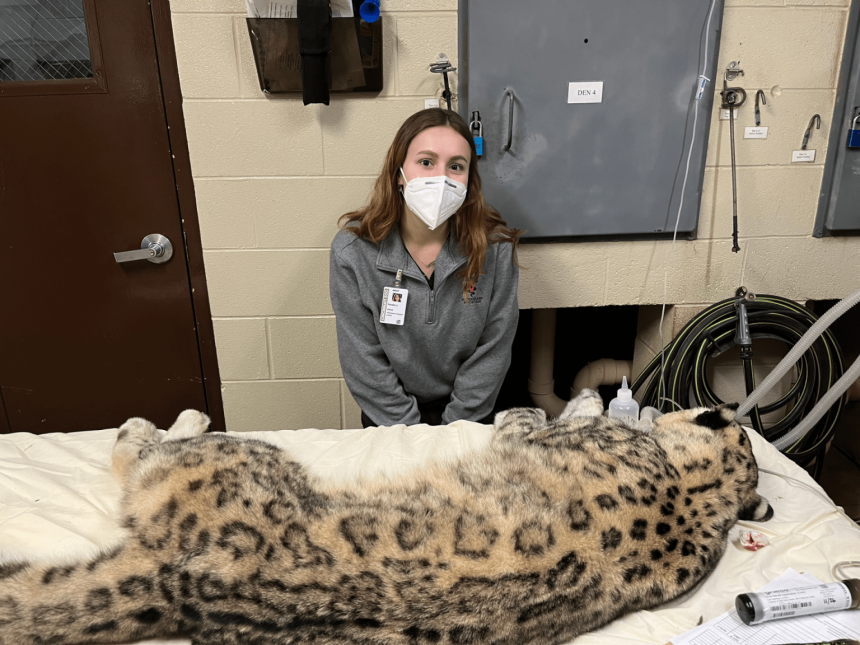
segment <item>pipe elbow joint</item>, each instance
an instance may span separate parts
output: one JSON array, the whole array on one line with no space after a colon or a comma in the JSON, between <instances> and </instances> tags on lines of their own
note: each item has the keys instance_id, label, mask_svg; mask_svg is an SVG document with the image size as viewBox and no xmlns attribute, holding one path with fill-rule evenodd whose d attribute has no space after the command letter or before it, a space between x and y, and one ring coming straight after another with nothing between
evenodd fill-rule
<instances>
[{"instance_id":1,"label":"pipe elbow joint","mask_svg":"<svg viewBox=\"0 0 860 645\"><path fill-rule=\"evenodd\" d=\"M575 397L585 387L596 391L599 385L611 385L620 383L624 375L632 382L632 360L599 359L587 365L579 371L574 379L571 389L571 398Z\"/></svg>"}]
</instances>

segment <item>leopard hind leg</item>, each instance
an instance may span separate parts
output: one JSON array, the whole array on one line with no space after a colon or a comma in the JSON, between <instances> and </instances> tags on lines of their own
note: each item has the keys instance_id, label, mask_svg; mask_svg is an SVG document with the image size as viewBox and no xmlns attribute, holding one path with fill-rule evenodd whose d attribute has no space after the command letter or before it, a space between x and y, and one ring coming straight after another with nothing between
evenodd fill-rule
<instances>
[{"instance_id":1,"label":"leopard hind leg","mask_svg":"<svg viewBox=\"0 0 860 645\"><path fill-rule=\"evenodd\" d=\"M495 437L499 440L507 440L523 438L537 430L544 428L547 424L547 414L542 408L512 408L497 413L494 419Z\"/></svg>"},{"instance_id":2,"label":"leopard hind leg","mask_svg":"<svg viewBox=\"0 0 860 645\"><path fill-rule=\"evenodd\" d=\"M204 413L191 409L187 409L180 413L173 425L168 430L162 441L172 441L196 437L204 433L210 424L210 418Z\"/></svg>"},{"instance_id":3,"label":"leopard hind leg","mask_svg":"<svg viewBox=\"0 0 860 645\"><path fill-rule=\"evenodd\" d=\"M161 438L154 424L142 418L134 417L128 419L119 429L117 440L112 453L112 470L120 482L125 483L131 470L137 462L141 453L144 449L160 442Z\"/></svg>"},{"instance_id":4,"label":"leopard hind leg","mask_svg":"<svg viewBox=\"0 0 860 645\"><path fill-rule=\"evenodd\" d=\"M602 397L595 391L587 388L583 388L578 395L567 404L559 419L565 419L573 417L591 417L602 416L604 409Z\"/></svg>"}]
</instances>

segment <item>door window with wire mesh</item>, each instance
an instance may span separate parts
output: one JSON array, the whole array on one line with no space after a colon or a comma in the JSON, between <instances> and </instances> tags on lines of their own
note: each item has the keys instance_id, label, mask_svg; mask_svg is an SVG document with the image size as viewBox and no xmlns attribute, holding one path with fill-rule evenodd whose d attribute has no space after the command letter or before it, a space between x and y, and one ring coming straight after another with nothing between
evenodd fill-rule
<instances>
[{"instance_id":1,"label":"door window with wire mesh","mask_svg":"<svg viewBox=\"0 0 860 645\"><path fill-rule=\"evenodd\" d=\"M81 90L99 91L98 77L100 76L97 34L91 21L95 20L94 0L1 0L0 5L0 94L11 94L12 84L39 85L59 81L69 90L77 86ZM34 88L30 87L25 93L31 93Z\"/></svg>"}]
</instances>

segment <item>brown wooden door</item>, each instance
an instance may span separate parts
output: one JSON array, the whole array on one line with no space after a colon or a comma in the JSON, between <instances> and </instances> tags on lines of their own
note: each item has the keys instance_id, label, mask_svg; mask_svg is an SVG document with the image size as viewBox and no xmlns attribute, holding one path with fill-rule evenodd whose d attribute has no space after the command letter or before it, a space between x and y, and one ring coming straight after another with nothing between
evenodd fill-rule
<instances>
[{"instance_id":1,"label":"brown wooden door","mask_svg":"<svg viewBox=\"0 0 860 645\"><path fill-rule=\"evenodd\" d=\"M0 85L0 391L8 430L41 433L115 427L131 416L143 416L165 429L183 408L207 409L186 252L150 6L147 0L84 0L93 79L22 82L8 76ZM118 264L113 252L139 249L144 236L156 233L166 236L174 245L174 257L163 265L142 261Z\"/></svg>"}]
</instances>

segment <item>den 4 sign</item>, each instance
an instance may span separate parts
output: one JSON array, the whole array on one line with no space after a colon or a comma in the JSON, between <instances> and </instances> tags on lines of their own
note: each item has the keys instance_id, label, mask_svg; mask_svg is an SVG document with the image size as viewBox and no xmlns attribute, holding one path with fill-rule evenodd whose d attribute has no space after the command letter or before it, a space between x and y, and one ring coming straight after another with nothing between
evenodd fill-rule
<instances>
[{"instance_id":1,"label":"den 4 sign","mask_svg":"<svg viewBox=\"0 0 860 645\"><path fill-rule=\"evenodd\" d=\"M579 103L602 103L604 82L600 81L598 82L570 82L568 88L568 104Z\"/></svg>"}]
</instances>

